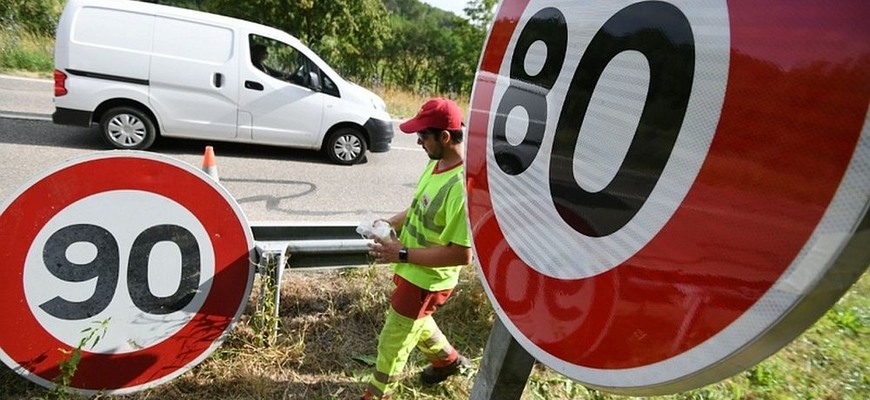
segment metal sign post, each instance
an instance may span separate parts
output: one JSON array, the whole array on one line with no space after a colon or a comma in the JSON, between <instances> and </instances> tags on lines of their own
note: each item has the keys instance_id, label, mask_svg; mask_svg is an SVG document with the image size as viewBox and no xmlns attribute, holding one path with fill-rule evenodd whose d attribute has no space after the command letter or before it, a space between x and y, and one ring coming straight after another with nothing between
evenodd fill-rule
<instances>
[{"instance_id":1,"label":"metal sign post","mask_svg":"<svg viewBox=\"0 0 870 400\"><path fill-rule=\"evenodd\" d=\"M516 400L520 399L534 365L535 360L513 337L498 318L496 318L484 352L480 367L471 392L471 400Z\"/></svg>"}]
</instances>

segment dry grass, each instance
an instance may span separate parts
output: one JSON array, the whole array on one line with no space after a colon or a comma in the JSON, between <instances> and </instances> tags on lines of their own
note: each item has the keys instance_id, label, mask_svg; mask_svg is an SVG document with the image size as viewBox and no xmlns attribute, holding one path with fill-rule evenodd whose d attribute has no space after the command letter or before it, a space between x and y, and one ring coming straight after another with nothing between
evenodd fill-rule
<instances>
[{"instance_id":1,"label":"dry grass","mask_svg":"<svg viewBox=\"0 0 870 400\"><path fill-rule=\"evenodd\" d=\"M260 346L252 318L259 300L254 292L243 315L224 344L204 362L177 378L155 388L123 396L100 395L95 398L140 400L151 399L232 399L237 400L286 399L358 399L367 382L376 353L376 342L392 285L387 266L324 272L288 272L281 290L280 335L273 346ZM833 309L807 332L774 356L748 371L704 388L658 399L784 399L788 398L863 399L870 395L870 356L866 350L870 280L865 276ZM455 295L435 316L440 325L455 346L478 366L492 325L493 313L474 268L466 268ZM476 371L454 377L439 386L422 386L415 377L427 362L414 351L398 391L397 400L469 399ZM623 399L586 388L541 365L536 365L521 399ZM0 398L16 400L52 398L46 391L5 368L0 374Z\"/></svg>"},{"instance_id":2,"label":"dry grass","mask_svg":"<svg viewBox=\"0 0 870 400\"><path fill-rule=\"evenodd\" d=\"M133 399L137 400L154 399L358 399L367 383L376 351L377 338L388 303L388 295L392 287L391 276L386 266L325 272L287 272L281 291L280 334L273 346L260 346L252 316L259 301L257 293L253 294L243 315L221 347L205 361L180 377L155 388L123 396L96 396L102 398ZM473 358L479 359L489 331L492 312L472 268L465 268L463 283L457 289L455 297L439 312L439 322L456 347ZM423 357L415 353L406 370L407 376L398 391L408 397L422 399L467 398L473 381L469 376L454 377L449 385L430 387L419 385L415 376L425 365ZM0 376L0 399L31 399L46 395L46 390L19 377L6 368Z\"/></svg>"},{"instance_id":3,"label":"dry grass","mask_svg":"<svg viewBox=\"0 0 870 400\"><path fill-rule=\"evenodd\" d=\"M187 374L168 384L128 398L133 399L196 399L209 398L232 399L358 399L370 374L370 364L376 356L376 342L392 286L387 268L383 266L339 272L294 272L286 275L281 292L281 334L274 346L261 348L251 346L256 342L250 323L251 306L226 343L210 359ZM485 343L489 328L482 325L478 331L482 334L469 337L451 335L450 326L465 326L468 320L486 323L490 313L483 291L471 268L467 268L465 281L457 291L457 296L440 311L442 327L457 347L480 357L483 348L467 349L468 345ZM466 398L472 381L468 379L458 379L456 388L421 387L412 376L424 366L424 360L419 355L409 362L408 375L400 392L416 392L417 399ZM469 311L470 305L484 314ZM255 294L251 304L258 302Z\"/></svg>"},{"instance_id":4,"label":"dry grass","mask_svg":"<svg viewBox=\"0 0 870 400\"><path fill-rule=\"evenodd\" d=\"M14 30L0 29L0 73L39 78L50 78L54 63L53 58L54 40L51 38Z\"/></svg>"},{"instance_id":5,"label":"dry grass","mask_svg":"<svg viewBox=\"0 0 870 400\"><path fill-rule=\"evenodd\" d=\"M387 109L392 116L397 119L406 119L415 115L423 103L429 99L435 97L446 97L455 101L463 110L465 116L468 117L468 110L470 102L470 98L466 95L459 96L441 93L432 93L414 92L403 89L386 87L371 89L383 98L387 105Z\"/></svg>"}]
</instances>

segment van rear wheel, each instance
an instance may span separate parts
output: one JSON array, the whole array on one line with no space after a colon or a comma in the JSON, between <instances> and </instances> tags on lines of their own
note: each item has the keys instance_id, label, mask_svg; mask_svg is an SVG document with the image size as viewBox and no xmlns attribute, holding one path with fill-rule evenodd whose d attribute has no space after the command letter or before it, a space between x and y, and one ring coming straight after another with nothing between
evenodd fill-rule
<instances>
[{"instance_id":1,"label":"van rear wheel","mask_svg":"<svg viewBox=\"0 0 870 400\"><path fill-rule=\"evenodd\" d=\"M123 106L110 109L101 117L100 127L103 139L111 146L119 149L138 150L144 150L150 147L156 139L157 134L156 125L149 116L136 108Z\"/></svg>"},{"instance_id":2,"label":"van rear wheel","mask_svg":"<svg viewBox=\"0 0 870 400\"><path fill-rule=\"evenodd\" d=\"M340 128L331 134L324 145L324 149L332 162L342 165L350 165L358 163L364 159L367 149L367 145L362 135L358 130L350 128Z\"/></svg>"}]
</instances>

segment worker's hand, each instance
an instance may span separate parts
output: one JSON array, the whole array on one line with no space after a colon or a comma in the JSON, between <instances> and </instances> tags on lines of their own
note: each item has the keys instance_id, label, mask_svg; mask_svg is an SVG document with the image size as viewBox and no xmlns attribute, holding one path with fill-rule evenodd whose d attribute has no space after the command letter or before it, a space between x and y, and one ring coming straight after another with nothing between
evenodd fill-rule
<instances>
[{"instance_id":1,"label":"worker's hand","mask_svg":"<svg viewBox=\"0 0 870 400\"><path fill-rule=\"evenodd\" d=\"M375 220L375 223L379 222L377 221L382 221L390 226L391 229L393 234L397 234L397 232L401 231L402 226L402 222L401 221L394 223L392 219L384 218L380 218Z\"/></svg>"},{"instance_id":2,"label":"worker's hand","mask_svg":"<svg viewBox=\"0 0 870 400\"><path fill-rule=\"evenodd\" d=\"M399 241L394 231L391 231L390 239L383 239L379 237L373 237L374 243L369 244L369 254L374 258L377 263L391 263L399 261L399 250L404 246Z\"/></svg>"}]
</instances>

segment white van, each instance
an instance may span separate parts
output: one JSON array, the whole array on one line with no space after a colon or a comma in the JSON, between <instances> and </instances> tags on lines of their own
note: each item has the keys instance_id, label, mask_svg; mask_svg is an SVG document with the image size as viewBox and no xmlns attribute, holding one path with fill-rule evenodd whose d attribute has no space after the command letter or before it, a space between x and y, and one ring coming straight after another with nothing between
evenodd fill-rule
<instances>
[{"instance_id":1,"label":"white van","mask_svg":"<svg viewBox=\"0 0 870 400\"><path fill-rule=\"evenodd\" d=\"M112 147L123 149L147 149L160 136L265 144L318 150L322 148L332 161L339 164L352 164L362 161L367 151L384 152L389 150L394 131L384 101L375 94L342 78L319 57L294 37L282 31L254 23L197 11L128 0L69 0L60 18L55 45L55 107L53 121L58 124L88 126L98 122L103 137Z\"/></svg>"}]
</instances>

